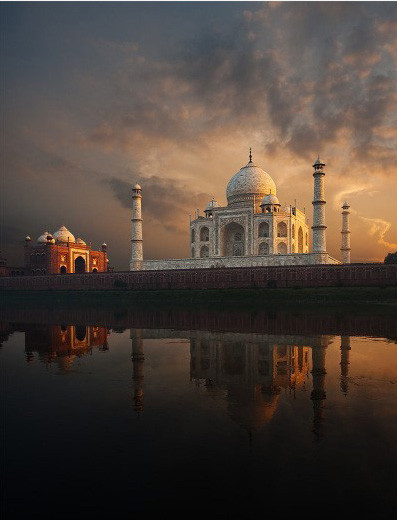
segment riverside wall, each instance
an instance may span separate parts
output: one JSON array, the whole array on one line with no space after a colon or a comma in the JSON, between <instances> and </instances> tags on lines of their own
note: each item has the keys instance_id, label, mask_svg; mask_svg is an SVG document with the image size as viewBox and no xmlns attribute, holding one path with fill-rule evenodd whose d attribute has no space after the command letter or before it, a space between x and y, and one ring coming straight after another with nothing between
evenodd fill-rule
<instances>
[{"instance_id":1,"label":"riverside wall","mask_svg":"<svg viewBox=\"0 0 397 520\"><path fill-rule=\"evenodd\" d=\"M397 265L375 264L368 264L292 266L226 267L207 269L185 269L146 271L136 271L97 273L43 275L27 276L0 277L0 290L106 290L123 289L136 290L229 289L316 287L360 286L364 287L377 286L397 286Z\"/></svg>"}]
</instances>

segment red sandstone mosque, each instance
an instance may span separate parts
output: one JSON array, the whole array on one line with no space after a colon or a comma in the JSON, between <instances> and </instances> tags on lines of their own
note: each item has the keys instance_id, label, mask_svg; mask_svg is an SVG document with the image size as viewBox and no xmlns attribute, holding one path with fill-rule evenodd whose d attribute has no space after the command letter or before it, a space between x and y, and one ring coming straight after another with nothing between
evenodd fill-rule
<instances>
[{"instance_id":1,"label":"red sandstone mosque","mask_svg":"<svg viewBox=\"0 0 397 520\"><path fill-rule=\"evenodd\" d=\"M25 274L33 275L77 273L93 272L91 273L104 272L108 271L107 244L103 243L100 251L93 250L82 238L76 238L64 225L52 234L46 231L33 244L29 235L25 239L24 257L25 261Z\"/></svg>"}]
</instances>

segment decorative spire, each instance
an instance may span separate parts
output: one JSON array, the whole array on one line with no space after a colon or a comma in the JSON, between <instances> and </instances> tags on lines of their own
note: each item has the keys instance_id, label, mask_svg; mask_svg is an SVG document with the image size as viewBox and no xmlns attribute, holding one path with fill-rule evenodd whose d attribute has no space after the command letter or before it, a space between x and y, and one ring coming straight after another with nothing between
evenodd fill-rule
<instances>
[{"instance_id":1,"label":"decorative spire","mask_svg":"<svg viewBox=\"0 0 397 520\"><path fill-rule=\"evenodd\" d=\"M249 163L252 163L252 151L250 146L249 151Z\"/></svg>"}]
</instances>

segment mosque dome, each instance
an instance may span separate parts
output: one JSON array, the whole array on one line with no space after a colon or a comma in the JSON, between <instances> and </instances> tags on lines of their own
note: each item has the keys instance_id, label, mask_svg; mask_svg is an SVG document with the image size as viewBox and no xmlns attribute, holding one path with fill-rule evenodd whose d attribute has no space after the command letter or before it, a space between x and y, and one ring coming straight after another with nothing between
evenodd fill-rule
<instances>
[{"instance_id":1,"label":"mosque dome","mask_svg":"<svg viewBox=\"0 0 397 520\"><path fill-rule=\"evenodd\" d=\"M53 234L53 238L58 242L75 242L75 238L73 234L64 226L63 225L60 229Z\"/></svg>"},{"instance_id":2,"label":"mosque dome","mask_svg":"<svg viewBox=\"0 0 397 520\"><path fill-rule=\"evenodd\" d=\"M76 244L85 245L86 245L86 242L82 239L79 237L78 239L77 237Z\"/></svg>"},{"instance_id":3,"label":"mosque dome","mask_svg":"<svg viewBox=\"0 0 397 520\"><path fill-rule=\"evenodd\" d=\"M46 243L47 241L47 236L51 236L49 232L47 231L45 231L42 235L38 237L37 242L42 243Z\"/></svg>"},{"instance_id":4,"label":"mosque dome","mask_svg":"<svg viewBox=\"0 0 397 520\"><path fill-rule=\"evenodd\" d=\"M141 190L141 187L137 182L133 187L134 190Z\"/></svg>"},{"instance_id":5,"label":"mosque dome","mask_svg":"<svg viewBox=\"0 0 397 520\"><path fill-rule=\"evenodd\" d=\"M277 196L272 193L270 193L263 198L261 206L262 205L269 205L273 204L274 205L278 205L280 204Z\"/></svg>"},{"instance_id":6,"label":"mosque dome","mask_svg":"<svg viewBox=\"0 0 397 520\"><path fill-rule=\"evenodd\" d=\"M228 204L235 204L242 205L247 204L251 205L254 202L260 200L266 195L270 193L276 194L276 186L270 175L252 162L252 157L250 153L250 160L248 164L240 169L229 181L226 192Z\"/></svg>"}]
</instances>

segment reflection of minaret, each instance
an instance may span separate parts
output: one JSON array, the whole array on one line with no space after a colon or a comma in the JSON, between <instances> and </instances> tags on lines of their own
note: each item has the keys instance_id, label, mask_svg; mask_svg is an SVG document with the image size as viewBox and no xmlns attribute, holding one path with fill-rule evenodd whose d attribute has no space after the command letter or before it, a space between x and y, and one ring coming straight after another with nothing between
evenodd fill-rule
<instances>
[{"instance_id":1,"label":"reflection of minaret","mask_svg":"<svg viewBox=\"0 0 397 520\"><path fill-rule=\"evenodd\" d=\"M143 380L144 378L143 373L144 363L143 342L141 333L141 329L131 329L131 333L130 335L132 342L132 353L131 355L133 367L134 396L134 407L135 411L139 412L143 411Z\"/></svg>"},{"instance_id":2,"label":"reflection of minaret","mask_svg":"<svg viewBox=\"0 0 397 520\"><path fill-rule=\"evenodd\" d=\"M340 389L346 396L348 392L348 382L349 360L349 351L351 350L350 343L350 336L341 336L341 363L340 361L341 369Z\"/></svg>"},{"instance_id":3,"label":"reflection of minaret","mask_svg":"<svg viewBox=\"0 0 397 520\"><path fill-rule=\"evenodd\" d=\"M322 430L324 415L323 410L325 398L326 400L325 383L325 378L326 374L325 363L326 345L312 346L312 366L313 388L311 395L311 398L313 402L313 410L314 414L313 421L313 430L317 437L322 437Z\"/></svg>"}]
</instances>

